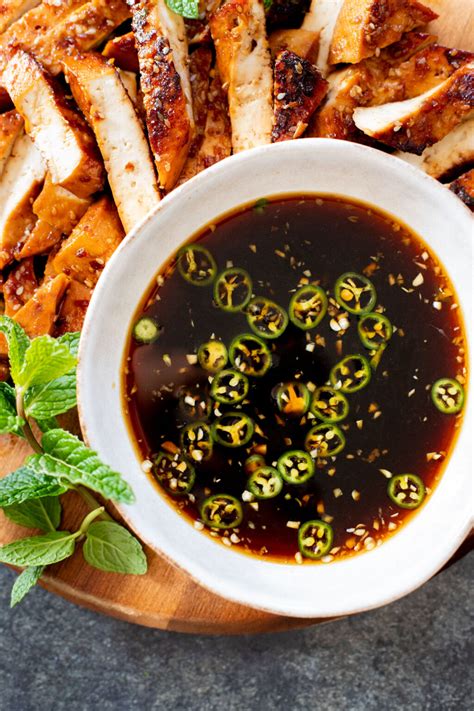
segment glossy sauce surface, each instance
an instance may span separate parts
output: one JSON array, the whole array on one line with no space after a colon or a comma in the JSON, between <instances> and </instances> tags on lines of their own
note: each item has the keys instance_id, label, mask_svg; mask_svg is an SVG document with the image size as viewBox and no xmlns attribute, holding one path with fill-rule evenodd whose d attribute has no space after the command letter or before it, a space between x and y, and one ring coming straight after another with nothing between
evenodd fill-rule
<instances>
[{"instance_id":1,"label":"glossy sauce surface","mask_svg":"<svg viewBox=\"0 0 474 711\"><path fill-rule=\"evenodd\" d=\"M374 547L400 527L411 512L396 506L386 494L389 476L411 472L422 478L429 496L442 471L463 415L443 415L432 405L430 386L442 376L466 380L463 328L453 289L441 266L419 238L381 213L336 197L278 199L238 210L194 237L213 254L220 272L228 266L242 267L253 277L253 294L268 297L287 309L292 294L301 284L319 283L329 296L329 311L318 327L306 333L291 324L280 338L271 343L273 365L263 378L251 378L248 398L241 407L260 426L254 440L269 466L286 450L303 449L306 432L319 421L310 419L284 420L278 416L272 391L278 383L297 379L316 387L327 382L331 367L348 354L367 353L357 334L357 317L346 313L333 299L335 281L344 271L368 275L377 292L377 303L394 326L394 333L368 386L348 396L351 412L340 425L347 440L344 450L335 457L316 461L316 473L305 485L285 485L279 497L264 501L247 501L244 462L252 451L250 446L234 449L215 445L212 458L196 467L196 481L190 496L171 497L157 485L157 490L202 530L199 509L207 495L229 493L241 500L245 519L237 529L209 534L245 551L268 557L301 562L297 540L298 526L312 518L329 522L334 532L333 546L325 561ZM179 446L180 429L188 422L178 401L185 387L207 393L210 374L193 362L198 347L213 336L228 345L235 336L250 331L245 313L227 313L214 305L212 286L194 286L184 281L173 260L152 284L137 314L151 316L161 327L160 337L153 344L141 345L131 339L125 367L125 405L133 435L146 470L167 441Z\"/></svg>"}]
</instances>

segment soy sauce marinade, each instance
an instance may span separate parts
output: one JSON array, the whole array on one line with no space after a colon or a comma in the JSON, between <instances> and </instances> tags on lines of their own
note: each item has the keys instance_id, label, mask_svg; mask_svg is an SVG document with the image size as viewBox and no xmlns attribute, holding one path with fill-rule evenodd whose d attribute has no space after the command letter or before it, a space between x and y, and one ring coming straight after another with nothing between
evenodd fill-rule
<instances>
[{"instance_id":1,"label":"soy sauce marinade","mask_svg":"<svg viewBox=\"0 0 474 711\"><path fill-rule=\"evenodd\" d=\"M217 274L232 266L244 269L253 281L253 295L270 299L288 311L290 299L301 285L318 285L327 295L327 312L316 327L305 331L290 322L280 337L264 340L271 354L271 368L261 377L248 376L248 392L242 402L233 406L216 403L209 397L214 374L200 366L196 355L201 345L213 338L229 347L234 337L251 332L246 313L252 305L231 313L216 306L212 284L197 287L184 278L173 260L155 281L138 316L153 319L141 322L145 344L131 338L126 370L126 408L145 469L178 510L194 520L194 525L227 544L267 557L302 562L305 552L326 561L362 550L370 550L403 524L412 511L396 503L397 496L415 508L429 495L440 476L460 423L466 373L463 328L452 287L441 266L418 237L387 217L364 206L335 198L310 197L264 201L241 209L203 231L191 242L207 249L216 261ZM330 381L330 370L346 356L359 353L368 359L370 383L343 398L336 408L343 419L329 427L329 437L343 448L333 457L304 440L310 429L323 422L310 412L291 418L277 404L302 404L286 386L295 381L313 401L315 390ZM217 422L230 411L244 413L256 426L248 443L235 449L218 443L214 424L213 441L207 446L208 431L198 434L205 441L197 462L189 449L187 461L178 452L184 427L194 421ZM266 484L281 491L273 498L260 500L249 493L249 474L259 466L275 467L280 455L293 450L309 451L314 473L304 483L290 484L277 476ZM372 287L359 298L389 321L375 317L359 332L361 318L335 301L335 283L347 271L365 276ZM236 497L243 519L234 529L204 526L201 508L207 497L220 493ZM192 455L196 478L189 494L169 494L170 479L162 475L173 459L187 468ZM352 288L365 284L350 277L338 285L339 301L350 304ZM444 377L451 379L437 387L437 408L433 401L432 384ZM301 529L306 521L319 520L316 528ZM383 344L384 328L394 329L390 339ZM231 505L226 523L237 522ZM406 472L415 475L414 479L395 479ZM371 333L380 344L369 349ZM158 324L159 337L146 331ZM337 390L341 383L341 372L333 381ZM368 330L369 340L365 347L361 341ZM376 290L375 303L367 304ZM298 550L298 531L303 541Z\"/></svg>"}]
</instances>

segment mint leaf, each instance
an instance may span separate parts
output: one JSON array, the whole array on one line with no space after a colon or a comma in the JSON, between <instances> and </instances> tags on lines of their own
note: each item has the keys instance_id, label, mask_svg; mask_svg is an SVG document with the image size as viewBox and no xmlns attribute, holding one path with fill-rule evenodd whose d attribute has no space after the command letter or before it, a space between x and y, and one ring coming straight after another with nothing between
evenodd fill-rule
<instances>
[{"instance_id":1,"label":"mint leaf","mask_svg":"<svg viewBox=\"0 0 474 711\"><path fill-rule=\"evenodd\" d=\"M80 339L80 332L67 332L55 340L60 343L67 346L71 354L77 358L78 354L79 345Z\"/></svg>"},{"instance_id":2,"label":"mint leaf","mask_svg":"<svg viewBox=\"0 0 474 711\"><path fill-rule=\"evenodd\" d=\"M0 434L12 433L22 437L22 426L24 423L22 419L18 416L16 411L15 392L11 386L4 382L0 382Z\"/></svg>"},{"instance_id":3,"label":"mint leaf","mask_svg":"<svg viewBox=\"0 0 474 711\"><path fill-rule=\"evenodd\" d=\"M30 528L38 528L46 532L55 530L59 526L61 515L61 506L58 497L43 497L41 498L28 500L21 503L8 506L3 509L6 516L11 520L20 525Z\"/></svg>"},{"instance_id":4,"label":"mint leaf","mask_svg":"<svg viewBox=\"0 0 474 711\"><path fill-rule=\"evenodd\" d=\"M267 12L270 9L273 3L273 0L264 0L264 8Z\"/></svg>"},{"instance_id":5,"label":"mint leaf","mask_svg":"<svg viewBox=\"0 0 474 711\"><path fill-rule=\"evenodd\" d=\"M30 462L36 471L65 480L74 485L81 484L97 492L106 498L125 503L131 503L135 500L132 489L119 473L102 463L97 454L88 448L75 436L61 429L47 431L43 436L41 444L46 455L33 455Z\"/></svg>"},{"instance_id":6,"label":"mint leaf","mask_svg":"<svg viewBox=\"0 0 474 711\"><path fill-rule=\"evenodd\" d=\"M76 365L77 361L76 357L71 353L67 344L55 339L48 335L44 335L34 339L24 353L24 361L22 367L15 380L15 384L26 390L29 386L40 385L61 377L67 373Z\"/></svg>"},{"instance_id":7,"label":"mint leaf","mask_svg":"<svg viewBox=\"0 0 474 711\"><path fill-rule=\"evenodd\" d=\"M60 482L57 478L39 471L30 460L40 455L33 455L24 465L4 478L0 480L0 508L22 503L23 501L50 496L57 496L67 491L67 486Z\"/></svg>"},{"instance_id":8,"label":"mint leaf","mask_svg":"<svg viewBox=\"0 0 474 711\"><path fill-rule=\"evenodd\" d=\"M36 419L36 423L41 431L43 433L44 433L51 429L58 429L58 423L56 417L46 417L48 418Z\"/></svg>"},{"instance_id":9,"label":"mint leaf","mask_svg":"<svg viewBox=\"0 0 474 711\"><path fill-rule=\"evenodd\" d=\"M116 522L100 521L91 524L87 530L86 539L83 548L83 554L86 561L91 565L101 570L127 574L144 575L147 571L147 560L141 545L137 539L126 529Z\"/></svg>"},{"instance_id":10,"label":"mint leaf","mask_svg":"<svg viewBox=\"0 0 474 711\"><path fill-rule=\"evenodd\" d=\"M12 319L6 316L0 316L0 333L4 334L7 340L11 377L16 384L20 372L24 362L25 353L29 346L30 340L24 330Z\"/></svg>"},{"instance_id":11,"label":"mint leaf","mask_svg":"<svg viewBox=\"0 0 474 711\"><path fill-rule=\"evenodd\" d=\"M11 591L10 606L12 608L22 600L31 589L31 588L35 586L42 574L45 566L32 566L27 568L19 575L18 575L14 583Z\"/></svg>"},{"instance_id":12,"label":"mint leaf","mask_svg":"<svg viewBox=\"0 0 474 711\"><path fill-rule=\"evenodd\" d=\"M181 16L189 19L199 19L199 0L166 0L166 3L169 8L176 13Z\"/></svg>"},{"instance_id":13,"label":"mint leaf","mask_svg":"<svg viewBox=\"0 0 474 711\"><path fill-rule=\"evenodd\" d=\"M26 566L30 566L47 565L59 562L70 556L74 552L76 535L66 531L55 531L41 536L35 536L24 538L6 545L0 546L0 562L13 565Z\"/></svg>"}]
</instances>

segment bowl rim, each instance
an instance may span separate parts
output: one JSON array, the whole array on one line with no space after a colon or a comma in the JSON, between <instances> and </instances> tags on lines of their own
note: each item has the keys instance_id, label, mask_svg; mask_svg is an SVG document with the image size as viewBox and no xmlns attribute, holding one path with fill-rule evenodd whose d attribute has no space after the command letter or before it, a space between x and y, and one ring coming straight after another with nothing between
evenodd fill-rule
<instances>
[{"instance_id":1,"label":"bowl rim","mask_svg":"<svg viewBox=\"0 0 474 711\"><path fill-rule=\"evenodd\" d=\"M346 159L365 160L378 164L385 170L406 174L408 182L415 180L425 186L462 221L472 220L471 213L456 196L435 180L415 167L381 151L357 144L331 139L316 138L264 146L232 156L209 168L170 193L127 235L110 260L94 291L87 313L80 341L78 372L78 409L81 428L85 441L100 452L103 446L98 430L88 426L91 413L91 398L86 396L91 364L88 360L88 345L94 334L96 312L100 310L103 295L118 265L125 260L147 229L186 197L191 198L194 191L219 178L223 179L234 166L262 160L274 156L294 153L302 157L308 152L315 151L343 152ZM332 617L343 614L350 614L374 608L404 596L424 583L446 563L468 534L473 524L472 511L465 510L462 520L457 521L449 536L449 544L445 541L435 562L412 571L410 580L381 596L368 595L364 602L353 604L330 603L320 607L273 599L268 593L243 595L235 590L235 581L205 575L201 566L188 558L157 543L156 538L140 529L132 512L134 506L114 504L125 521L145 543L167 560L190 575L198 584L227 599L275 614L298 617ZM238 552L239 557L253 562L251 567L259 574L255 566L261 569L262 576L265 567L284 567L288 572L314 566L298 566L264 561ZM461 431L465 433L467 424L471 421L472 397L468 391L467 409L464 415ZM466 317L468 309L464 308L464 319L468 343L472 343L471 326ZM324 194L324 190L294 190L298 194ZM286 191L261 190L262 195L275 196ZM145 279L142 291L134 303L134 310L150 281ZM175 241L173 251L193 233L186 232L185 237ZM371 551L370 555L388 547L392 541L388 538L378 551ZM368 552L349 559L355 561L368 557ZM421 510L412 520L423 518L426 514ZM406 531L402 530L390 538L397 539ZM200 538L207 539L217 549L215 542L199 533ZM467 359L472 369L471 348ZM343 563L334 561L328 569ZM182 519L168 503L176 518ZM235 207L245 203L241 200L236 200ZM213 215L217 220L226 211ZM140 466L134 449L137 471ZM190 530L194 530L190 523L186 523ZM432 247L424 234L423 239ZM468 445L464 436L464 449ZM293 193L290 188L285 194Z\"/></svg>"}]
</instances>

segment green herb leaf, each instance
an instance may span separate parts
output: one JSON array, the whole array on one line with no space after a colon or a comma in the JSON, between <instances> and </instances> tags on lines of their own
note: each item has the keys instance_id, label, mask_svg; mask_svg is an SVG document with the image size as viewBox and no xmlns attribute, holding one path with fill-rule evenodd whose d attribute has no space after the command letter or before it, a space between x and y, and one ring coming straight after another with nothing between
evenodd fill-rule
<instances>
[{"instance_id":1,"label":"green herb leaf","mask_svg":"<svg viewBox=\"0 0 474 711\"><path fill-rule=\"evenodd\" d=\"M7 563L12 565L27 566L47 565L59 562L70 556L74 552L76 535L66 531L55 531L41 536L35 536L24 538L6 545L0 546L0 562Z\"/></svg>"},{"instance_id":2,"label":"green herb leaf","mask_svg":"<svg viewBox=\"0 0 474 711\"><path fill-rule=\"evenodd\" d=\"M89 564L101 570L120 573L139 575L145 574L147 570L147 562L145 554L139 541L126 529L118 523L106 521L99 521L91 524L88 529L83 549L84 558Z\"/></svg>"},{"instance_id":3,"label":"green herb leaf","mask_svg":"<svg viewBox=\"0 0 474 711\"><path fill-rule=\"evenodd\" d=\"M68 347L70 352L73 356L77 358L78 354L79 345L80 339L80 332L67 332L61 336L56 339L59 343Z\"/></svg>"},{"instance_id":4,"label":"green herb leaf","mask_svg":"<svg viewBox=\"0 0 474 711\"><path fill-rule=\"evenodd\" d=\"M67 491L67 485L59 481L57 477L51 476L38 470L31 460L40 455L33 455L24 465L4 478L0 480L0 508L22 503L23 501L40 498L47 496L57 496Z\"/></svg>"},{"instance_id":5,"label":"green herb leaf","mask_svg":"<svg viewBox=\"0 0 474 711\"><path fill-rule=\"evenodd\" d=\"M36 422L42 433L44 433L49 430L58 428L58 423L56 417L48 417L46 418L36 419Z\"/></svg>"},{"instance_id":6,"label":"green herb leaf","mask_svg":"<svg viewBox=\"0 0 474 711\"><path fill-rule=\"evenodd\" d=\"M71 353L67 343L62 343L48 335L44 335L34 339L24 353L24 360L23 365L15 380L15 384L22 387L25 390L31 386L44 384L50 381L63 376L67 373L76 365L77 361L76 357Z\"/></svg>"},{"instance_id":7,"label":"green herb leaf","mask_svg":"<svg viewBox=\"0 0 474 711\"><path fill-rule=\"evenodd\" d=\"M49 430L44 434L41 443L46 455L34 455L30 460L30 464L35 467L36 471L65 480L74 485L81 484L97 492L106 498L125 503L130 503L134 502L134 496L131 488L118 472L114 471L100 460L96 453L88 448L75 436L61 429Z\"/></svg>"},{"instance_id":8,"label":"green herb leaf","mask_svg":"<svg viewBox=\"0 0 474 711\"><path fill-rule=\"evenodd\" d=\"M170 9L179 15L186 18L193 19L199 19L199 0L166 0L166 3Z\"/></svg>"},{"instance_id":9,"label":"green herb leaf","mask_svg":"<svg viewBox=\"0 0 474 711\"><path fill-rule=\"evenodd\" d=\"M0 382L0 434L12 433L22 437L22 428L24 421L16 414L15 391L11 386L4 382Z\"/></svg>"},{"instance_id":10,"label":"green herb leaf","mask_svg":"<svg viewBox=\"0 0 474 711\"><path fill-rule=\"evenodd\" d=\"M30 340L23 329L12 319L6 316L0 316L0 333L4 334L7 341L11 375L14 382L17 383L19 375L23 365L26 351L30 344Z\"/></svg>"},{"instance_id":11,"label":"green herb leaf","mask_svg":"<svg viewBox=\"0 0 474 711\"><path fill-rule=\"evenodd\" d=\"M45 497L24 501L19 504L14 504L3 509L6 516L11 520L20 525L30 528L38 528L46 532L56 530L59 525L61 516L61 506L58 497Z\"/></svg>"},{"instance_id":12,"label":"green herb leaf","mask_svg":"<svg viewBox=\"0 0 474 711\"><path fill-rule=\"evenodd\" d=\"M19 575L17 577L14 583L11 591L10 606L12 608L19 603L36 584L43 573L44 566L32 566L28 567Z\"/></svg>"},{"instance_id":13,"label":"green herb leaf","mask_svg":"<svg viewBox=\"0 0 474 711\"><path fill-rule=\"evenodd\" d=\"M270 9L273 3L273 0L264 0L264 8L267 12Z\"/></svg>"}]
</instances>

